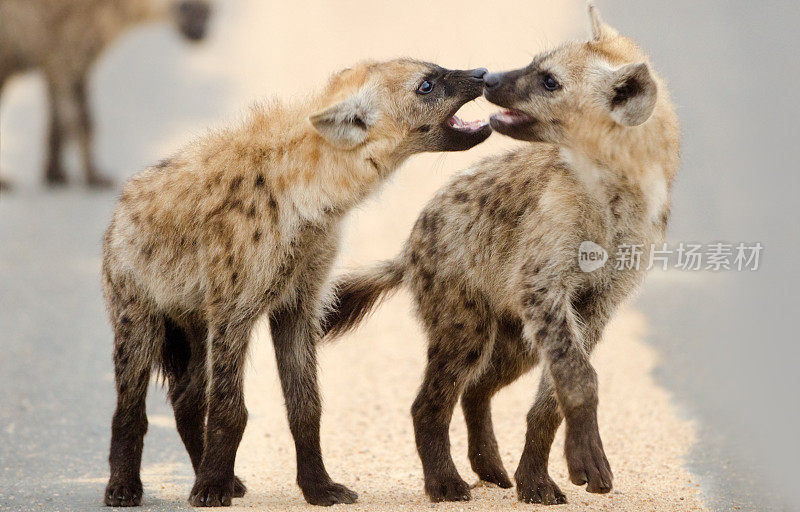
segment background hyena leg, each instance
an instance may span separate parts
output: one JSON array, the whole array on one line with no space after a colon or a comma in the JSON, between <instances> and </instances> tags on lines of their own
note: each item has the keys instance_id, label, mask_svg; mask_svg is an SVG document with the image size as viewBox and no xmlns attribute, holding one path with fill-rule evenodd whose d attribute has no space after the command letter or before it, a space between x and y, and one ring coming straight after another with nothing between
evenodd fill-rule
<instances>
[{"instance_id":1,"label":"background hyena leg","mask_svg":"<svg viewBox=\"0 0 800 512\"><path fill-rule=\"evenodd\" d=\"M77 121L75 129L87 183L90 187L107 187L113 184L111 179L99 173L95 164L94 157L92 150L93 134L93 123L88 95L88 73L83 73L74 79L73 88L73 93L78 110Z\"/></svg>"},{"instance_id":2,"label":"background hyena leg","mask_svg":"<svg viewBox=\"0 0 800 512\"><path fill-rule=\"evenodd\" d=\"M295 443L297 464L297 481L306 500L311 504L328 506L340 503L354 503L358 495L341 484L333 482L325 469L321 453L320 435L321 406L317 378L316 348L318 333L318 322L314 307L301 297L299 304L273 312L270 316L270 324L280 378L287 409L289 424Z\"/></svg>"},{"instance_id":3,"label":"background hyena leg","mask_svg":"<svg viewBox=\"0 0 800 512\"><path fill-rule=\"evenodd\" d=\"M145 402L150 374L154 362L153 349L162 343L164 330L163 317L143 311L138 311L132 305L114 314L112 321L115 331L114 365L117 394L117 405L112 422L111 445L109 458L110 478L105 493L105 504L111 506L135 506L141 504L142 492L140 469L144 436L147 430L146 406Z\"/></svg>"},{"instance_id":4,"label":"background hyena leg","mask_svg":"<svg viewBox=\"0 0 800 512\"><path fill-rule=\"evenodd\" d=\"M68 136L68 127L67 118L69 114L68 110L74 110L76 106L74 99L70 94L66 85L61 81L57 81L48 74L47 79L48 101L49 105L48 116L48 152L45 171L45 182L49 185L60 185L66 183L67 178L63 168L62 157L62 150L65 140Z\"/></svg>"},{"instance_id":5,"label":"background hyena leg","mask_svg":"<svg viewBox=\"0 0 800 512\"><path fill-rule=\"evenodd\" d=\"M207 408L206 397L206 344L207 330L204 324L198 323L184 329L168 321L163 361L169 382L169 397L173 407L178 432L187 450L195 473L197 473L201 462L204 449L205 421ZM239 478L234 477L234 497L242 497L246 492L246 488Z\"/></svg>"},{"instance_id":6,"label":"background hyena leg","mask_svg":"<svg viewBox=\"0 0 800 512\"><path fill-rule=\"evenodd\" d=\"M520 500L527 502L548 504L566 503L566 498L549 476L547 468L550 450L556 432L563 419L556 397L551 375L547 372L543 372L536 400L528 414L528 427L525 446L515 477ZM604 328L613 311L613 303L606 297L588 290L573 301L573 307L582 321L584 345L587 353L591 353L601 339Z\"/></svg>"},{"instance_id":7,"label":"background hyena leg","mask_svg":"<svg viewBox=\"0 0 800 512\"><path fill-rule=\"evenodd\" d=\"M491 399L497 391L513 382L535 364L535 358L523 344L521 324L507 325L504 321L499 328L491 357L485 369L476 380L468 384L462 396L461 403L468 431L468 453L472 468L481 480L493 483L503 488L509 488L513 486L503 466L493 429L491 413Z\"/></svg>"},{"instance_id":8,"label":"background hyena leg","mask_svg":"<svg viewBox=\"0 0 800 512\"><path fill-rule=\"evenodd\" d=\"M236 453L247 422L247 411L245 406L243 388L245 357L254 319L250 317L233 322L228 321L237 314L224 315L209 324L209 335L211 366L211 381L208 387L207 422L203 456L189 500L193 506L229 506L234 493L234 468Z\"/></svg>"},{"instance_id":9,"label":"background hyena leg","mask_svg":"<svg viewBox=\"0 0 800 512\"><path fill-rule=\"evenodd\" d=\"M0 68L0 102L2 99L2 94L4 86L7 80L10 73L1 67ZM0 174L0 191L9 189L11 186L8 181L6 181ZM0 172L2 172L1 168Z\"/></svg>"},{"instance_id":10,"label":"background hyena leg","mask_svg":"<svg viewBox=\"0 0 800 512\"><path fill-rule=\"evenodd\" d=\"M492 317L479 306L472 309L459 300L447 306L442 305L442 299L437 293L420 299L420 308L429 338L428 360L423 383L412 407L412 415L418 452L422 462L425 481L425 489L432 501L465 501L471 498L469 486L458 474L450 453L449 427L455 405L465 385L484 365L492 349L496 328Z\"/></svg>"}]
</instances>

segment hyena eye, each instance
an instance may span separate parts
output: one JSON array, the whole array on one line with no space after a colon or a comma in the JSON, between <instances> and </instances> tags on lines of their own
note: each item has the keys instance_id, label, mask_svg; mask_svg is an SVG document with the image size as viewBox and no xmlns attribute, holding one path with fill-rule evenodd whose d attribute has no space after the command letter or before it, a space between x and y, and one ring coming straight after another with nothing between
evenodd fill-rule
<instances>
[{"instance_id":1,"label":"hyena eye","mask_svg":"<svg viewBox=\"0 0 800 512\"><path fill-rule=\"evenodd\" d=\"M561 88L561 84L549 73L544 76L543 81L544 88L550 91L554 91Z\"/></svg>"},{"instance_id":2,"label":"hyena eye","mask_svg":"<svg viewBox=\"0 0 800 512\"><path fill-rule=\"evenodd\" d=\"M417 92L421 94L427 94L431 92L432 91L434 87L433 83L427 80L425 80L417 87Z\"/></svg>"}]
</instances>

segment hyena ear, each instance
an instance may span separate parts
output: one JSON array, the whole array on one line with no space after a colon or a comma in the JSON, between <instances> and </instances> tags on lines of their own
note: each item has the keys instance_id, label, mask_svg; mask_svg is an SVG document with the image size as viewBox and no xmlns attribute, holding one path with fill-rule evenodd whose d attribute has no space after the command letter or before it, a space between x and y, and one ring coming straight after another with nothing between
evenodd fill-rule
<instances>
[{"instance_id":1,"label":"hyena ear","mask_svg":"<svg viewBox=\"0 0 800 512\"><path fill-rule=\"evenodd\" d=\"M366 140L369 128L377 121L378 113L373 96L368 88L362 88L351 96L323 110L312 115L309 119L316 130L327 140L334 145L344 148L353 148L361 144Z\"/></svg>"},{"instance_id":2,"label":"hyena ear","mask_svg":"<svg viewBox=\"0 0 800 512\"><path fill-rule=\"evenodd\" d=\"M611 117L618 123L625 126L637 126L647 121L652 114L656 104L658 91L655 80L651 74L647 64L643 62L626 65L616 70L610 71L608 79L604 86L604 92Z\"/></svg>"},{"instance_id":3,"label":"hyena ear","mask_svg":"<svg viewBox=\"0 0 800 512\"><path fill-rule=\"evenodd\" d=\"M587 1L587 6L590 24L591 38L594 41L598 41L604 39L612 38L618 35L617 31L608 25L603 21L597 8L591 1Z\"/></svg>"}]
</instances>

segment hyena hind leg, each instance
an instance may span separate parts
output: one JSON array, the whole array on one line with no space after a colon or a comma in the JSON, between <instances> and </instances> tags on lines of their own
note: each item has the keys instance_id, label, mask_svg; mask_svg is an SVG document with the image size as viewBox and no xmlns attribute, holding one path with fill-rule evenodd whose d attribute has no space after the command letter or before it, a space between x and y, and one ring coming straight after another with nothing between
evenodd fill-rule
<instances>
[{"instance_id":1,"label":"hyena hind leg","mask_svg":"<svg viewBox=\"0 0 800 512\"><path fill-rule=\"evenodd\" d=\"M189 455L195 473L199 470L204 448L205 424L207 404L206 397L206 344L207 328L204 322L198 321L182 327L168 320L166 326L166 335L162 353L162 366L169 383L169 398L173 407L177 430ZM246 487L238 477L234 477L234 497L242 497L246 492Z\"/></svg>"},{"instance_id":2,"label":"hyena hind leg","mask_svg":"<svg viewBox=\"0 0 800 512\"><path fill-rule=\"evenodd\" d=\"M110 468L110 477L105 493L105 504L111 506L138 506L141 502L143 490L140 475L140 469L144 437L148 426L145 401L151 372L155 358L154 348L163 343L164 333L163 316L151 313L133 301L127 301L111 315L115 333L114 365L117 396L117 406L113 417L109 460ZM112 304L113 310L117 304Z\"/></svg>"},{"instance_id":3,"label":"hyena hind leg","mask_svg":"<svg viewBox=\"0 0 800 512\"><path fill-rule=\"evenodd\" d=\"M189 501L191 505L207 507L218 506L230 506L235 490L234 466L237 450L246 426L248 413L245 406L243 384L246 354L252 327L258 315L226 308L216 311L208 325L210 349L210 380L207 390L207 416L202 460L196 472L195 483L190 493Z\"/></svg>"},{"instance_id":4,"label":"hyena hind leg","mask_svg":"<svg viewBox=\"0 0 800 512\"><path fill-rule=\"evenodd\" d=\"M513 382L535 365L537 359L523 344L520 323L500 322L493 351L487 367L477 379L468 384L462 395L461 403L468 431L468 455L473 470L483 481L493 483L502 488L511 488L513 485L502 463L496 438L494 433L491 414L491 400L496 392Z\"/></svg>"},{"instance_id":5,"label":"hyena hind leg","mask_svg":"<svg viewBox=\"0 0 800 512\"><path fill-rule=\"evenodd\" d=\"M422 462L426 491L432 501L466 501L471 499L470 487L460 476L453 462L450 450L449 427L455 405L466 384L483 366L492 348L494 328L492 317L473 300L443 300L440 294L420 295L419 309L428 334L429 342L428 361L422 385L412 407L412 415L418 452Z\"/></svg>"}]
</instances>

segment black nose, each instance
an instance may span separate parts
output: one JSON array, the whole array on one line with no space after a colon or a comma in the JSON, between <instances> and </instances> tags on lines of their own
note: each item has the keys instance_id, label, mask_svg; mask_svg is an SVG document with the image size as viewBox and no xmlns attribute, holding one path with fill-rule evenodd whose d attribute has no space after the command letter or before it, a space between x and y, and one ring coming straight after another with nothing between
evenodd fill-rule
<instances>
[{"instance_id":1,"label":"black nose","mask_svg":"<svg viewBox=\"0 0 800 512\"><path fill-rule=\"evenodd\" d=\"M467 73L470 78L481 80L488 72L489 71L485 68L476 68L478 69L469 70Z\"/></svg>"},{"instance_id":2,"label":"black nose","mask_svg":"<svg viewBox=\"0 0 800 512\"><path fill-rule=\"evenodd\" d=\"M501 81L501 73L486 73L483 78L485 87L489 89L497 87Z\"/></svg>"}]
</instances>

